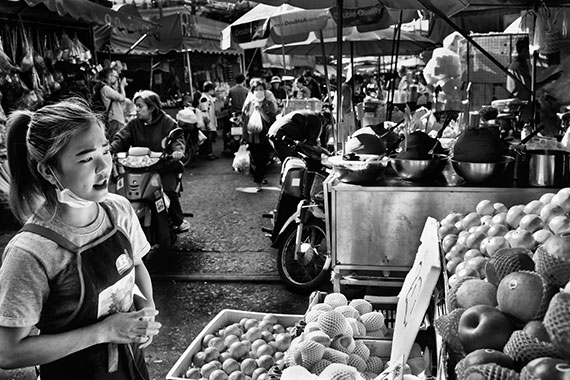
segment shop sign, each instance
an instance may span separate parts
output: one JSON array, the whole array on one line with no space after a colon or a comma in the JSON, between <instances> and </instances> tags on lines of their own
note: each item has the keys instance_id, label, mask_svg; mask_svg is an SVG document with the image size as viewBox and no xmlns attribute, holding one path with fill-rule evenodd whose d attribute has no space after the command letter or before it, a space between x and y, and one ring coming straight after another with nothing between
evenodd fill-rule
<instances>
[{"instance_id":1,"label":"shop sign","mask_svg":"<svg viewBox=\"0 0 570 380\"><path fill-rule=\"evenodd\" d=\"M268 20L259 20L254 22L233 26L232 27L232 32L234 41L239 44L267 38L269 30L267 26L268 26Z\"/></svg>"},{"instance_id":2,"label":"shop sign","mask_svg":"<svg viewBox=\"0 0 570 380\"><path fill-rule=\"evenodd\" d=\"M271 31L273 35L277 36L277 40L283 37L308 33L311 31L321 30L325 28L329 15L325 12L321 10L307 10L305 11L285 14L271 17Z\"/></svg>"}]
</instances>

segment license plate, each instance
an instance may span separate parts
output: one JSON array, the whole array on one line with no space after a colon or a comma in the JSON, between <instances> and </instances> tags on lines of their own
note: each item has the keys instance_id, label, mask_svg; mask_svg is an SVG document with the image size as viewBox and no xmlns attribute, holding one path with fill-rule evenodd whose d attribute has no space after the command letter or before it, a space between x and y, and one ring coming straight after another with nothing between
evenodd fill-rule
<instances>
[{"instance_id":1,"label":"license plate","mask_svg":"<svg viewBox=\"0 0 570 380\"><path fill-rule=\"evenodd\" d=\"M231 135L234 136L241 136L243 133L243 129L240 127L231 127Z\"/></svg>"}]
</instances>

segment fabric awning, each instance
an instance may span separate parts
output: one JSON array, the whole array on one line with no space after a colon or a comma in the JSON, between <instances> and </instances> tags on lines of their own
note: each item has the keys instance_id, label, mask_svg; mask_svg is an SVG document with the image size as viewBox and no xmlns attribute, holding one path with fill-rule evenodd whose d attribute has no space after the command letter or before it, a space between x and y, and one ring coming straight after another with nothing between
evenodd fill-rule
<instances>
[{"instance_id":1,"label":"fabric awning","mask_svg":"<svg viewBox=\"0 0 570 380\"><path fill-rule=\"evenodd\" d=\"M129 54L146 55L165 54L172 51L179 52L192 52L214 54L222 54L237 55L243 53L235 49L222 50L220 46L220 37L222 29L228 24L183 12L163 17L157 21L161 26L156 34L147 34L140 44L131 50L132 45L145 33L130 33L114 30L110 33L108 27L95 28L96 51L107 51L117 54Z\"/></svg>"},{"instance_id":2,"label":"fabric awning","mask_svg":"<svg viewBox=\"0 0 570 380\"><path fill-rule=\"evenodd\" d=\"M108 26L122 30L126 30L130 32L134 32L138 31L148 33L153 33L158 29L158 24L124 13L118 12L110 8L85 0L24 0L30 7L34 7L39 4L43 4L52 12L56 13L62 17L68 15L77 20L81 20L88 24L94 24L102 26Z\"/></svg>"}]
</instances>

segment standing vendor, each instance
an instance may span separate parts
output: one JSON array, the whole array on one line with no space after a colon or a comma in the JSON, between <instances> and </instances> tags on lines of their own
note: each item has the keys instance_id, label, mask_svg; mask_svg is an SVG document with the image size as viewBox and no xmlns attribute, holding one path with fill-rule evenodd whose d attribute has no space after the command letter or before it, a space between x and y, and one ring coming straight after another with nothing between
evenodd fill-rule
<instances>
[{"instance_id":1,"label":"standing vendor","mask_svg":"<svg viewBox=\"0 0 570 380\"><path fill-rule=\"evenodd\" d=\"M530 100L531 94L529 90L531 87L531 78L529 60L529 41L528 37L522 37L517 40L516 45L516 50L517 54L508 68L508 71L514 75L519 81L510 76L507 75L506 88L512 98L517 98L521 100Z\"/></svg>"},{"instance_id":2,"label":"standing vendor","mask_svg":"<svg viewBox=\"0 0 570 380\"><path fill-rule=\"evenodd\" d=\"M105 379L144 380L149 378L142 349L150 344L154 335L158 334L160 324L154 321L156 314L150 276L141 258L151 249L132 207L126 199L108 192L112 161L103 125L85 102L69 100L45 106L37 111L16 111L9 117L7 139L8 164L12 175L9 206L24 226L5 248L0 270L0 367L8 369L40 365L41 380L101 380ZM39 329L39 334L31 334L34 326Z\"/></svg>"}]
</instances>

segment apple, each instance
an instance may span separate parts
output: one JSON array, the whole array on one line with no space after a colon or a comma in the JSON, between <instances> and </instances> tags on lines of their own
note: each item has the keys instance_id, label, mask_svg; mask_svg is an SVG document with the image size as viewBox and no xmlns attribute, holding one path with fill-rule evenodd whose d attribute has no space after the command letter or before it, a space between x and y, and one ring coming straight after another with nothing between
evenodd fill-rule
<instances>
[{"instance_id":1,"label":"apple","mask_svg":"<svg viewBox=\"0 0 570 380\"><path fill-rule=\"evenodd\" d=\"M481 348L488 348L501 351L514 330L514 327L507 316L497 308L490 305L477 305L469 308L461 315L458 328L458 338L467 354Z\"/></svg>"},{"instance_id":2,"label":"apple","mask_svg":"<svg viewBox=\"0 0 570 380\"><path fill-rule=\"evenodd\" d=\"M472 249L477 249L480 247L482 240L486 238L486 234L482 232L478 231L476 231L472 233L467 237L466 242L467 247L471 248Z\"/></svg>"},{"instance_id":3,"label":"apple","mask_svg":"<svg viewBox=\"0 0 570 380\"><path fill-rule=\"evenodd\" d=\"M555 216L549 221L548 225L550 229L553 233L558 234L563 232L570 231L570 218L564 215L559 215L561 216Z\"/></svg>"},{"instance_id":4,"label":"apple","mask_svg":"<svg viewBox=\"0 0 570 380\"><path fill-rule=\"evenodd\" d=\"M544 206L541 210L539 215L547 225L553 217L558 216L562 216L566 215L564 209L560 206L556 204L549 203Z\"/></svg>"},{"instance_id":5,"label":"apple","mask_svg":"<svg viewBox=\"0 0 570 380\"><path fill-rule=\"evenodd\" d=\"M446 235L442 240L442 249L444 253L445 253L449 252L452 247L456 244L458 239L458 235L452 234L448 235Z\"/></svg>"},{"instance_id":6,"label":"apple","mask_svg":"<svg viewBox=\"0 0 570 380\"><path fill-rule=\"evenodd\" d=\"M464 370L472 366L491 363L495 363L503 367L512 369L516 369L515 364L512 358L506 354L500 351L486 348L482 348L474 351L465 356L463 360L464 366Z\"/></svg>"},{"instance_id":7,"label":"apple","mask_svg":"<svg viewBox=\"0 0 570 380\"><path fill-rule=\"evenodd\" d=\"M490 238L489 244L487 246L487 255L490 257L494 256L500 249L506 248L510 248L511 246L509 241L503 236L495 236Z\"/></svg>"},{"instance_id":8,"label":"apple","mask_svg":"<svg viewBox=\"0 0 570 380\"><path fill-rule=\"evenodd\" d=\"M189 368L185 373L184 378L189 379L199 379L201 378L200 369L196 368Z\"/></svg>"},{"instance_id":9,"label":"apple","mask_svg":"<svg viewBox=\"0 0 570 380\"><path fill-rule=\"evenodd\" d=\"M531 232L521 229L516 229L510 236L507 240L508 240L512 248L525 248L530 250L534 249L537 244Z\"/></svg>"},{"instance_id":10,"label":"apple","mask_svg":"<svg viewBox=\"0 0 570 380\"><path fill-rule=\"evenodd\" d=\"M506 218L507 214L507 212L502 212L495 214L492 219L493 224L502 224L506 226L507 224Z\"/></svg>"},{"instance_id":11,"label":"apple","mask_svg":"<svg viewBox=\"0 0 570 380\"><path fill-rule=\"evenodd\" d=\"M549 357L541 357L530 361L521 371L521 378L537 380L570 380L570 363L563 360Z\"/></svg>"},{"instance_id":12,"label":"apple","mask_svg":"<svg viewBox=\"0 0 570 380\"><path fill-rule=\"evenodd\" d=\"M467 246L459 244L456 244L456 245L452 247L450 251L447 253L452 257L456 257L463 258L464 254L470 249Z\"/></svg>"},{"instance_id":13,"label":"apple","mask_svg":"<svg viewBox=\"0 0 570 380\"><path fill-rule=\"evenodd\" d=\"M480 277L479 274L476 269L472 268L468 268L463 265L460 269L456 269L456 274L458 278L473 277ZM460 264L465 264L465 262L464 262Z\"/></svg>"},{"instance_id":14,"label":"apple","mask_svg":"<svg viewBox=\"0 0 570 380\"><path fill-rule=\"evenodd\" d=\"M460 284L456 291L456 302L458 307L467 308L478 305L487 305L496 306L497 303L496 296L497 289L495 285L489 283L481 279L468 279Z\"/></svg>"},{"instance_id":15,"label":"apple","mask_svg":"<svg viewBox=\"0 0 570 380\"><path fill-rule=\"evenodd\" d=\"M222 365L220 362L215 361L211 361L203 365L200 370L203 378L209 378L212 373L217 370L220 370L223 372L222 368L221 370Z\"/></svg>"},{"instance_id":16,"label":"apple","mask_svg":"<svg viewBox=\"0 0 570 380\"><path fill-rule=\"evenodd\" d=\"M545 205L544 203L539 200L532 200L524 206L523 211L527 214L532 214L539 215L541 210Z\"/></svg>"},{"instance_id":17,"label":"apple","mask_svg":"<svg viewBox=\"0 0 570 380\"><path fill-rule=\"evenodd\" d=\"M459 232L459 230L453 225L443 225L438 228L438 234L441 239L442 239L448 235L453 234L457 235Z\"/></svg>"},{"instance_id":18,"label":"apple","mask_svg":"<svg viewBox=\"0 0 570 380\"><path fill-rule=\"evenodd\" d=\"M570 193L568 192L562 191L558 191L552 198L550 203L555 204L556 204L562 207L566 213L570 212Z\"/></svg>"},{"instance_id":19,"label":"apple","mask_svg":"<svg viewBox=\"0 0 570 380\"><path fill-rule=\"evenodd\" d=\"M547 226L546 228L538 230L533 233L533 237L537 243L538 244L540 245L544 243L551 237L554 235Z\"/></svg>"},{"instance_id":20,"label":"apple","mask_svg":"<svg viewBox=\"0 0 570 380\"><path fill-rule=\"evenodd\" d=\"M474 232L481 232L485 234L486 235L488 230L492 227L491 226L490 224L482 224L479 226L475 227Z\"/></svg>"},{"instance_id":21,"label":"apple","mask_svg":"<svg viewBox=\"0 0 570 380\"><path fill-rule=\"evenodd\" d=\"M508 209L503 203L499 202L495 202L493 205L493 206L495 210L495 214L501 213L505 213L509 210Z\"/></svg>"},{"instance_id":22,"label":"apple","mask_svg":"<svg viewBox=\"0 0 570 380\"><path fill-rule=\"evenodd\" d=\"M458 279L458 278L456 274L452 274L449 278L448 280L450 288L451 287L452 287L457 283Z\"/></svg>"},{"instance_id":23,"label":"apple","mask_svg":"<svg viewBox=\"0 0 570 380\"><path fill-rule=\"evenodd\" d=\"M551 201L555 193L545 193L538 199L545 204L545 205L551 203Z\"/></svg>"},{"instance_id":24,"label":"apple","mask_svg":"<svg viewBox=\"0 0 570 380\"><path fill-rule=\"evenodd\" d=\"M542 321L534 320L528 322L522 329L529 337L534 338L541 342L550 342L550 338L546 329Z\"/></svg>"},{"instance_id":25,"label":"apple","mask_svg":"<svg viewBox=\"0 0 570 380\"><path fill-rule=\"evenodd\" d=\"M536 272L526 271L520 271L507 274L500 282L497 288L497 297L498 309L520 322L525 323L537 319L542 318L546 309L545 303L550 299L551 294L545 290L545 281L541 275Z\"/></svg>"},{"instance_id":26,"label":"apple","mask_svg":"<svg viewBox=\"0 0 570 380\"><path fill-rule=\"evenodd\" d=\"M524 206L522 205L516 205L511 207L508 211L506 215L506 223L514 229L518 228L520 221L525 214L524 211Z\"/></svg>"},{"instance_id":27,"label":"apple","mask_svg":"<svg viewBox=\"0 0 570 380\"><path fill-rule=\"evenodd\" d=\"M481 242L479 248L479 250L482 254L488 256L487 249L491 239L490 237L485 237Z\"/></svg>"},{"instance_id":28,"label":"apple","mask_svg":"<svg viewBox=\"0 0 570 380\"><path fill-rule=\"evenodd\" d=\"M454 212L449 214L442 219L440 223L442 224L446 224L455 225L455 224L463 219L463 215L459 213Z\"/></svg>"},{"instance_id":29,"label":"apple","mask_svg":"<svg viewBox=\"0 0 570 380\"><path fill-rule=\"evenodd\" d=\"M475 226L479 226L481 223L479 213L478 215L476 212L472 212L468 214L462 219L462 225L464 230L470 230L468 229Z\"/></svg>"},{"instance_id":30,"label":"apple","mask_svg":"<svg viewBox=\"0 0 570 380\"><path fill-rule=\"evenodd\" d=\"M510 230L504 235L505 239L510 240L511 237L515 230Z\"/></svg>"},{"instance_id":31,"label":"apple","mask_svg":"<svg viewBox=\"0 0 570 380\"><path fill-rule=\"evenodd\" d=\"M459 235L458 233L458 237L457 244L459 244L466 245L466 241L467 237L471 234L467 231L460 231Z\"/></svg>"},{"instance_id":32,"label":"apple","mask_svg":"<svg viewBox=\"0 0 570 380\"><path fill-rule=\"evenodd\" d=\"M542 249L547 253L565 260L570 260L570 232L564 232L559 234L556 234L551 237L542 245Z\"/></svg>"},{"instance_id":33,"label":"apple","mask_svg":"<svg viewBox=\"0 0 570 380\"><path fill-rule=\"evenodd\" d=\"M475 272L477 277L481 278L484 277L484 271L488 258L481 256L477 257L471 258L467 260L464 259L465 264L464 267L466 270Z\"/></svg>"},{"instance_id":34,"label":"apple","mask_svg":"<svg viewBox=\"0 0 570 380\"><path fill-rule=\"evenodd\" d=\"M493 204L494 203L489 200L482 200L477 204L475 209L477 214L481 216L488 215L494 215L495 211Z\"/></svg>"},{"instance_id":35,"label":"apple","mask_svg":"<svg viewBox=\"0 0 570 380\"><path fill-rule=\"evenodd\" d=\"M499 236L503 236L509 231L507 227L505 225L501 224L495 224L491 226L487 232L487 236L490 237Z\"/></svg>"},{"instance_id":36,"label":"apple","mask_svg":"<svg viewBox=\"0 0 570 380\"><path fill-rule=\"evenodd\" d=\"M519 228L525 230L529 231L530 233L534 233L534 232L544 228L545 224L539 215L530 213L532 214L527 214L522 217L519 223Z\"/></svg>"},{"instance_id":37,"label":"apple","mask_svg":"<svg viewBox=\"0 0 570 380\"><path fill-rule=\"evenodd\" d=\"M471 249L464 253L463 259L466 261L475 257L481 257L482 255L481 251L480 251L476 249Z\"/></svg>"}]
</instances>

